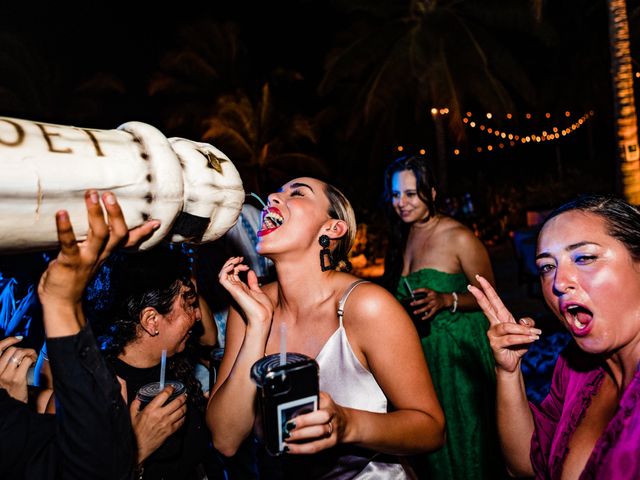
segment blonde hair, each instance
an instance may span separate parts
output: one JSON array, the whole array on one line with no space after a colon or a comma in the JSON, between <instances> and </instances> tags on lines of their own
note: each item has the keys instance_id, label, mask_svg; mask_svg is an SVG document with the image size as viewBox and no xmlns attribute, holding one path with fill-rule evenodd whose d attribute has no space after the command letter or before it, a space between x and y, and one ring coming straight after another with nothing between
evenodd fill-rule
<instances>
[{"instance_id":1,"label":"blonde hair","mask_svg":"<svg viewBox=\"0 0 640 480\"><path fill-rule=\"evenodd\" d=\"M337 244L332 253L338 271L351 271L351 265L348 259L348 255L354 243L357 229L357 225L354 211L349 201L339 189L325 182L325 193L329 201L329 208L328 213L331 218L342 220L347 224L347 233L337 240Z\"/></svg>"}]
</instances>

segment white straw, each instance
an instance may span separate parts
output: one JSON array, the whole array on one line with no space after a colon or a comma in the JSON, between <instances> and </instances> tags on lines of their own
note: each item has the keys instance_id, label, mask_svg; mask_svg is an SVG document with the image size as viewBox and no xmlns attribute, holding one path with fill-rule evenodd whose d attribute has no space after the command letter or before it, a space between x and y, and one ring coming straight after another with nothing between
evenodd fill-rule
<instances>
[{"instance_id":1,"label":"white straw","mask_svg":"<svg viewBox=\"0 0 640 480\"><path fill-rule=\"evenodd\" d=\"M163 348L162 353L161 360L160 381L160 390L163 390L165 386L165 378L166 362L166 358L167 350Z\"/></svg>"},{"instance_id":2,"label":"white straw","mask_svg":"<svg viewBox=\"0 0 640 480\"><path fill-rule=\"evenodd\" d=\"M246 196L251 196L255 198L262 204L263 208L266 208L267 205L265 203L256 193L252 192L251 192Z\"/></svg>"},{"instance_id":3,"label":"white straw","mask_svg":"<svg viewBox=\"0 0 640 480\"><path fill-rule=\"evenodd\" d=\"M402 279L406 286L413 300L415 300L415 296L411 287L406 277L402 277Z\"/></svg>"},{"instance_id":4,"label":"white straw","mask_svg":"<svg viewBox=\"0 0 640 480\"><path fill-rule=\"evenodd\" d=\"M286 365L286 343L287 327L285 322L282 322L280 326L280 365Z\"/></svg>"}]
</instances>

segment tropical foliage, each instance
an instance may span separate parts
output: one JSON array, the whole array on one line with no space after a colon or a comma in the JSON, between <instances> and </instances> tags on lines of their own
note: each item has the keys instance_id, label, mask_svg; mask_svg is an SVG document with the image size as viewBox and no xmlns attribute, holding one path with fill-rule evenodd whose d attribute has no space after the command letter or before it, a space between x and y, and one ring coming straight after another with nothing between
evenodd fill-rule
<instances>
[{"instance_id":1,"label":"tropical foliage","mask_svg":"<svg viewBox=\"0 0 640 480\"><path fill-rule=\"evenodd\" d=\"M304 152L304 148L310 149L316 140L314 130L310 121L302 115L287 116L278 111L271 96L269 83L262 86L260 99L255 103L244 93L239 93L221 96L218 100L214 112L203 121L207 128L203 135L203 139L221 147L235 162L240 169L246 188L260 194L261 187L266 187L268 191L277 187L293 177L301 175L326 175L326 166L314 156ZM302 147L298 151L295 147Z\"/></svg>"}]
</instances>

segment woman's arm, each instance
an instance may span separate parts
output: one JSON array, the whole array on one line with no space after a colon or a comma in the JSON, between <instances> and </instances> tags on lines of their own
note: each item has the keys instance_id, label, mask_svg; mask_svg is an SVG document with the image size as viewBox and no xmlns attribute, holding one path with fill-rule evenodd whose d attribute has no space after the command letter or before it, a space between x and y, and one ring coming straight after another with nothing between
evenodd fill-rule
<instances>
[{"instance_id":1,"label":"woman's arm","mask_svg":"<svg viewBox=\"0 0 640 480\"><path fill-rule=\"evenodd\" d=\"M472 285L479 286L476 276L480 274L491 286L495 285L494 275L489 255L483 243L469 230L465 228L463 233L457 235L455 242L457 255L460 263L460 268ZM478 303L474 296L468 292L458 293L458 309L465 310L477 310L480 308Z\"/></svg>"},{"instance_id":2,"label":"woman's arm","mask_svg":"<svg viewBox=\"0 0 640 480\"><path fill-rule=\"evenodd\" d=\"M57 469L64 478L129 478L135 462L135 456L130 419L122 401L117 383L98 350L93 336L86 323L81 304L84 289L96 270L112 251L128 239L136 242L138 232L145 236L160 224L156 220L129 233L121 210L113 193L105 193L102 197L106 212L106 220L100 205L98 191L87 191L85 198L88 215L89 231L85 241L76 241L68 213L64 210L56 213L56 223L61 249L56 259L52 261L40 279L38 290L43 309L43 320L54 383L57 407L56 421L58 434L55 439L58 456Z\"/></svg>"},{"instance_id":3,"label":"woman's arm","mask_svg":"<svg viewBox=\"0 0 640 480\"><path fill-rule=\"evenodd\" d=\"M246 266L241 264L242 257L234 257L224 264L219 277L221 284L229 291L238 304L242 308L247 319L247 324L235 309L230 308L227 324L225 348L216 383L212 388L206 414L207 424L211 430L215 448L225 456L232 456L252 430L256 413L256 385L250 380L250 371L253 364L263 357L272 321L273 307L269 299L259 286L254 272L249 271L247 284L243 283L238 276L240 272L249 270Z\"/></svg>"},{"instance_id":4,"label":"woman's arm","mask_svg":"<svg viewBox=\"0 0 640 480\"><path fill-rule=\"evenodd\" d=\"M520 368L521 359L528 349L531 343L539 338L541 331L535 328L533 320L526 317L517 322L506 308L489 282L479 275L476 279L481 288L469 285L469 289L476 299L491 324L488 335L496 364L497 398L497 420L500 442L509 473L515 476L533 476L534 474L530 458L531 440L534 430L533 416L528 404L523 377Z\"/></svg>"},{"instance_id":5,"label":"woman's arm","mask_svg":"<svg viewBox=\"0 0 640 480\"><path fill-rule=\"evenodd\" d=\"M472 285L479 286L474 276L480 274L494 286L494 276L488 252L480 240L467 228L461 225L447 231L444 235L446 235L446 242L449 246L451 256L457 259L461 270ZM446 309L453 311L470 311L480 309L476 300L470 292L443 293L424 288L417 288L414 292L424 291L428 296L423 300L417 300L415 313L425 313L424 320L429 319L441 310Z\"/></svg>"},{"instance_id":6,"label":"woman's arm","mask_svg":"<svg viewBox=\"0 0 640 480\"><path fill-rule=\"evenodd\" d=\"M382 452L396 454L408 454L436 450L444 444L444 416L436 395L416 331L402 306L385 290L373 284L361 286L351 294L346 305L345 324L352 349L364 355L364 361L394 408L391 413L375 413L338 406L325 392L321 396L321 408L317 411L296 418L296 428L292 430L288 445L291 453L310 453L330 447L338 443L350 443ZM320 439L309 443L296 443L297 440L316 437Z\"/></svg>"}]
</instances>

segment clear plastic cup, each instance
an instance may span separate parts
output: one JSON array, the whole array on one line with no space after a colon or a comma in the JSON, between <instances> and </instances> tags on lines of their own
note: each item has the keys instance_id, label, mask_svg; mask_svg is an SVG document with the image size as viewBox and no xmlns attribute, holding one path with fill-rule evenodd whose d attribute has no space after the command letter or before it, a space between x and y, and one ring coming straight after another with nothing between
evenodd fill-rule
<instances>
[{"instance_id":1,"label":"clear plastic cup","mask_svg":"<svg viewBox=\"0 0 640 480\"><path fill-rule=\"evenodd\" d=\"M410 316L418 333L421 338L429 335L430 331L430 320L422 320L423 313L415 315L413 311L421 307L417 306L412 306L409 304L415 300L423 299L428 295L424 292L415 292L414 297L410 297L404 298L401 302L407 312Z\"/></svg>"}]
</instances>

